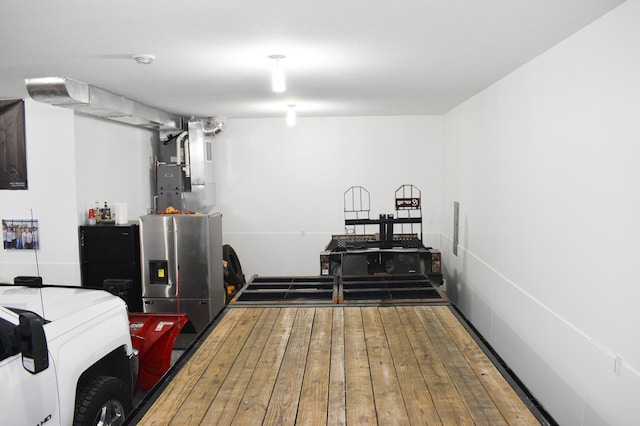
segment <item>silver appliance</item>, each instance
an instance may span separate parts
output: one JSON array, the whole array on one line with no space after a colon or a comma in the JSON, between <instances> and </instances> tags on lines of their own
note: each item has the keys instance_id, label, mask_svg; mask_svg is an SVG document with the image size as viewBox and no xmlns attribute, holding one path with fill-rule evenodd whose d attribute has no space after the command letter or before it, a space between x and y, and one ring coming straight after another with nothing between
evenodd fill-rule
<instances>
[{"instance_id":1,"label":"silver appliance","mask_svg":"<svg viewBox=\"0 0 640 426\"><path fill-rule=\"evenodd\" d=\"M186 313L194 327L196 334L203 330L225 306L226 293L224 283L222 257L222 215L218 212L205 214L173 215L165 214L140 216L140 227L143 309L145 313Z\"/></svg>"}]
</instances>

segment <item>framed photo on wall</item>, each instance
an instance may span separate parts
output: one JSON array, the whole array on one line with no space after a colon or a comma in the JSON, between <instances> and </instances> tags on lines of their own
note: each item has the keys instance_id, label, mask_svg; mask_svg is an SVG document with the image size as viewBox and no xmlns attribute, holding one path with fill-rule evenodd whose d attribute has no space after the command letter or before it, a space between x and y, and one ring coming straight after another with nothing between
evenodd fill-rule
<instances>
[{"instance_id":1,"label":"framed photo on wall","mask_svg":"<svg viewBox=\"0 0 640 426\"><path fill-rule=\"evenodd\" d=\"M3 246L5 250L37 250L40 246L40 242L38 220L30 219L2 219L3 241Z\"/></svg>"}]
</instances>

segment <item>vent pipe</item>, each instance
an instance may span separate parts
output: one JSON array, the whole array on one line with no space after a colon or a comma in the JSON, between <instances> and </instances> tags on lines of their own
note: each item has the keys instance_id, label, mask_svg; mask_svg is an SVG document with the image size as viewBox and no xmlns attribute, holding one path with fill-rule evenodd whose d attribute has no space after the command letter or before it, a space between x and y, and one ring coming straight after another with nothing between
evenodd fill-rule
<instances>
[{"instance_id":1,"label":"vent pipe","mask_svg":"<svg viewBox=\"0 0 640 426\"><path fill-rule=\"evenodd\" d=\"M30 78L25 80L26 88L32 99L53 105L71 109L78 112L137 126L167 131L182 130L182 118L178 116L160 110L88 84L83 82L64 77L46 77L44 78Z\"/></svg>"}]
</instances>

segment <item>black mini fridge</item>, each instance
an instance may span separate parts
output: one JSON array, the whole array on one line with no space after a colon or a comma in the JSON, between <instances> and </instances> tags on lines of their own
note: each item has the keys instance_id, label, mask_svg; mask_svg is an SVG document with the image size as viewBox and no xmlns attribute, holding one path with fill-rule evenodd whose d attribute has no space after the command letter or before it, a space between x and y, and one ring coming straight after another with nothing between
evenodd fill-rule
<instances>
[{"instance_id":1,"label":"black mini fridge","mask_svg":"<svg viewBox=\"0 0 640 426\"><path fill-rule=\"evenodd\" d=\"M130 312L143 312L142 304L139 225L137 223L122 225L105 225L79 226L81 279L83 287L107 289L121 296L126 302Z\"/></svg>"}]
</instances>

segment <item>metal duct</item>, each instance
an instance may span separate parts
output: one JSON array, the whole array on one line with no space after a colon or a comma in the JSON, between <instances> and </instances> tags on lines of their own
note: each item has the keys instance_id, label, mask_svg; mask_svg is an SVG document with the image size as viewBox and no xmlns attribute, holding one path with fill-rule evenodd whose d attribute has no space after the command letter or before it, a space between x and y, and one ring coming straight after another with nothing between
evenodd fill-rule
<instances>
[{"instance_id":1,"label":"metal duct","mask_svg":"<svg viewBox=\"0 0 640 426\"><path fill-rule=\"evenodd\" d=\"M225 117L210 117L206 119L202 119L204 135L208 136L216 136L224 130L225 126Z\"/></svg>"},{"instance_id":2,"label":"metal duct","mask_svg":"<svg viewBox=\"0 0 640 426\"><path fill-rule=\"evenodd\" d=\"M25 80L26 88L32 99L53 105L72 109L78 112L109 119L133 125L162 130L182 130L182 118L99 88L79 81L64 77L46 77L42 78L30 78Z\"/></svg>"}]
</instances>

